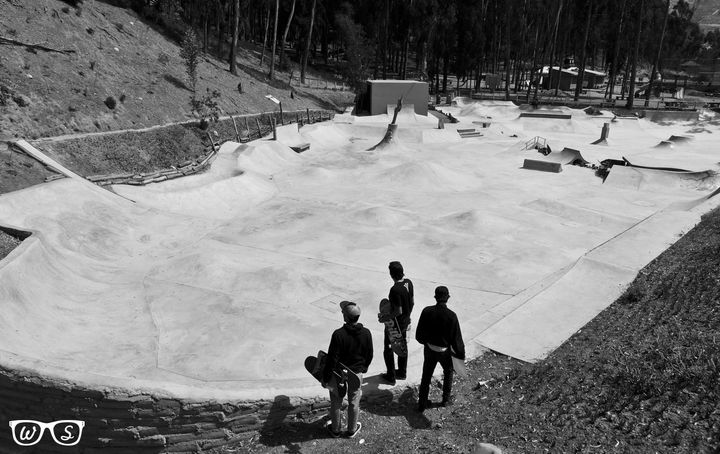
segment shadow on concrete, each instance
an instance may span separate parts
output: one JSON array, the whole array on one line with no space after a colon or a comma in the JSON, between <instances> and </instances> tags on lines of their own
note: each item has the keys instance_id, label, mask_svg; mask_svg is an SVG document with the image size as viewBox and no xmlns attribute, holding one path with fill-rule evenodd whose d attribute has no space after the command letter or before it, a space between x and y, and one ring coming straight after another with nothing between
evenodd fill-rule
<instances>
[{"instance_id":1,"label":"shadow on concrete","mask_svg":"<svg viewBox=\"0 0 720 454\"><path fill-rule=\"evenodd\" d=\"M411 428L418 429L429 429L431 426L431 422L424 414L417 411L417 398L415 389L410 387L405 388L400 394L390 389L381 389L380 385L385 383L383 379L378 375L364 378L363 391L363 399L361 402L361 410L380 416L404 416Z\"/></svg>"}]
</instances>

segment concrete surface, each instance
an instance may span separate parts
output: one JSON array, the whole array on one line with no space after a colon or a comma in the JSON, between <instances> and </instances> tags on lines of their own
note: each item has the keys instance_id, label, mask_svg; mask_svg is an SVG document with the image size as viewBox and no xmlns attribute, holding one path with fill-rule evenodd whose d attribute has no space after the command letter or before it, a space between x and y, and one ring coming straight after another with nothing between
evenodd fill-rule
<instances>
[{"instance_id":1,"label":"concrete surface","mask_svg":"<svg viewBox=\"0 0 720 454\"><path fill-rule=\"evenodd\" d=\"M717 197L707 198L719 185L714 147L718 126L706 116L699 122L658 126L643 119L613 122L609 146L592 146L606 120L569 108L572 119L519 119L519 109L508 103L472 103L461 100L446 110L461 121L435 133L436 120L399 122L397 143L378 152L364 151L384 136L388 115L360 118L339 114L333 122L304 126L298 135L312 147L300 156L280 141L264 139L246 144L224 143L209 172L144 187L114 185L116 193L94 189L78 178L60 180L0 196L0 224L32 231L33 235L0 264L0 346L0 364L92 386L144 390L188 398L257 399L283 395L313 397L327 394L303 368L303 358L327 347L332 331L343 323L337 303L343 299L356 300L363 312L360 320L372 331L376 355L367 377L382 373L382 325L376 321L377 306L392 284L387 272L388 261L401 260L416 289L415 326L422 307L433 303L433 287L446 284L451 292L450 307L458 313L470 357L490 348L527 361L541 360L612 302L643 267L717 204ZM521 170L524 159L545 159L535 150L523 150L524 142L536 135L544 136L553 149L576 148L592 165L609 158L686 168L696 173L680 174L615 167L605 183L591 169L565 165L561 174ZM449 140L455 132L489 116L493 121L482 137L471 141ZM409 380L419 382L422 359L420 344L410 340ZM669 150L652 147L673 134L694 138Z\"/></svg>"}]
</instances>

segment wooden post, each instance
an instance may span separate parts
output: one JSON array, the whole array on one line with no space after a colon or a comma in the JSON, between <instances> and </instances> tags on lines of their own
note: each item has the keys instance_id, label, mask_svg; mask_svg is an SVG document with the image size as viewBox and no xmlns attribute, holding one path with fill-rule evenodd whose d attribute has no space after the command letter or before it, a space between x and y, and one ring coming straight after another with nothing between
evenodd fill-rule
<instances>
[{"instance_id":1,"label":"wooden post","mask_svg":"<svg viewBox=\"0 0 720 454\"><path fill-rule=\"evenodd\" d=\"M215 144L213 139L210 133L210 132L205 131L210 141L212 149L212 151L215 151Z\"/></svg>"},{"instance_id":2,"label":"wooden post","mask_svg":"<svg viewBox=\"0 0 720 454\"><path fill-rule=\"evenodd\" d=\"M236 135L236 141L239 142L240 142L240 136L236 122L234 117L232 115L231 117L233 123Z\"/></svg>"},{"instance_id":3,"label":"wooden post","mask_svg":"<svg viewBox=\"0 0 720 454\"><path fill-rule=\"evenodd\" d=\"M249 137L250 131L248 121L248 116L246 116L244 117L245 121L245 128L247 131Z\"/></svg>"},{"instance_id":4,"label":"wooden post","mask_svg":"<svg viewBox=\"0 0 720 454\"><path fill-rule=\"evenodd\" d=\"M262 132L260 123L259 118L260 117L256 117L256 121L258 132L258 136L261 137L262 137Z\"/></svg>"},{"instance_id":5,"label":"wooden post","mask_svg":"<svg viewBox=\"0 0 720 454\"><path fill-rule=\"evenodd\" d=\"M309 110L309 108L306 108L307 117L307 121L309 125L311 122Z\"/></svg>"},{"instance_id":6,"label":"wooden post","mask_svg":"<svg viewBox=\"0 0 720 454\"><path fill-rule=\"evenodd\" d=\"M284 124L284 120L283 113L282 102L279 103L280 115L280 121L283 126Z\"/></svg>"},{"instance_id":7,"label":"wooden post","mask_svg":"<svg viewBox=\"0 0 720 454\"><path fill-rule=\"evenodd\" d=\"M271 123L273 135L273 140L277 140L276 123L275 119L273 118L271 118Z\"/></svg>"}]
</instances>

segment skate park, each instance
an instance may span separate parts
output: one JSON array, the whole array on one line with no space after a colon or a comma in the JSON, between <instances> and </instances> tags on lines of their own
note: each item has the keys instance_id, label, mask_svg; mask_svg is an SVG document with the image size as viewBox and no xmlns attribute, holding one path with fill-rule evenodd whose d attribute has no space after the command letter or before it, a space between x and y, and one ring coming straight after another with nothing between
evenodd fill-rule
<instances>
[{"instance_id":1,"label":"skate park","mask_svg":"<svg viewBox=\"0 0 720 454\"><path fill-rule=\"evenodd\" d=\"M326 121L247 143L224 142L207 172L146 186L113 185L108 192L79 177L70 177L0 196L0 224L32 234L0 264L0 293L6 309L2 317L0 366L53 383L71 383L89 390L203 402L271 401L281 395L303 403L325 398L327 393L302 367L303 358L327 347L331 332L342 324L338 302L352 299L362 308L360 320L374 334L375 358L368 374L368 388L389 389L374 377L382 372L382 325L376 321L377 307L391 285L386 264L399 259L415 285L415 323L422 307L432 304L433 287L445 284L451 291L450 307L458 314L470 359L489 349L526 361L540 361L618 297L637 272L699 221L701 215L717 205L714 193L720 184L714 147L718 124L702 113L699 120L654 122L639 117L617 117L608 110L597 116L572 108L539 109L538 116L522 116L528 109L504 102L476 102L461 98L442 110L461 121L438 128L437 117L418 115L408 108L399 113L394 140L368 152L384 135L392 113L361 117L346 112ZM423 347L410 339L408 382L419 382ZM571 165L579 158L593 166L607 159L631 162L634 166L614 165L604 179L592 167ZM555 163L560 171L547 172L525 167L525 160ZM605 124L610 124L606 140L594 146ZM534 147L541 142L552 148L546 156ZM464 138L460 130L474 129L478 134ZM310 144L301 154L291 148L299 144Z\"/></svg>"}]
</instances>

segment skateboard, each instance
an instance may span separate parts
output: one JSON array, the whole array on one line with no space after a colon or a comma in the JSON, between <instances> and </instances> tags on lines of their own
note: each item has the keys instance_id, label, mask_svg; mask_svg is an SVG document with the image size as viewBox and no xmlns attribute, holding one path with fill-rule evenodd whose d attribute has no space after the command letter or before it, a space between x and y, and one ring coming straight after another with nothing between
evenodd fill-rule
<instances>
[{"instance_id":1,"label":"skateboard","mask_svg":"<svg viewBox=\"0 0 720 454\"><path fill-rule=\"evenodd\" d=\"M391 310L391 305L388 299L385 298L381 300L379 307L379 312L378 317L381 322L384 323L388 331L392 351L399 356L406 357L408 353L406 340L403 338L399 323L395 317L389 317Z\"/></svg>"},{"instance_id":2,"label":"skateboard","mask_svg":"<svg viewBox=\"0 0 720 454\"><path fill-rule=\"evenodd\" d=\"M345 396L348 385L356 389L361 385L359 376L353 372L346 366L339 362L337 367L333 372L337 386L337 391L341 398ZM305 360L304 364L307 371L322 384L323 373L327 359L327 355L324 351L320 350L316 356L308 356Z\"/></svg>"}]
</instances>

